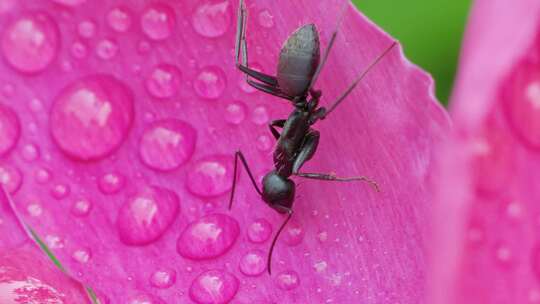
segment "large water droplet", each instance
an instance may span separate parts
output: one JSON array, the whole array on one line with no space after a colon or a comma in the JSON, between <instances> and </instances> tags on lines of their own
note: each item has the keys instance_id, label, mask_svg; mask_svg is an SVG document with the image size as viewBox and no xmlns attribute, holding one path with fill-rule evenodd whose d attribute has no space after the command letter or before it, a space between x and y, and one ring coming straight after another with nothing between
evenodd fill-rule
<instances>
[{"instance_id":1,"label":"large water droplet","mask_svg":"<svg viewBox=\"0 0 540 304\"><path fill-rule=\"evenodd\" d=\"M165 4L161 3L154 3L146 8L141 17L141 27L145 35L149 38L153 40L163 40L168 38L171 34L175 26L175 13L173 9L169 6Z\"/></svg>"},{"instance_id":2,"label":"large water droplet","mask_svg":"<svg viewBox=\"0 0 540 304\"><path fill-rule=\"evenodd\" d=\"M290 290L294 289L298 287L300 283L300 280L298 274L294 271L290 270L288 271L284 271L277 275L277 277L276 281L279 288L283 290Z\"/></svg>"},{"instance_id":3,"label":"large water droplet","mask_svg":"<svg viewBox=\"0 0 540 304\"><path fill-rule=\"evenodd\" d=\"M71 213L76 216L81 217L88 215L91 209L92 209L92 205L90 201L85 199L80 199L74 201L71 207Z\"/></svg>"},{"instance_id":4,"label":"large water droplet","mask_svg":"<svg viewBox=\"0 0 540 304\"><path fill-rule=\"evenodd\" d=\"M265 271L266 267L266 259L264 258L265 254L259 250L252 250L247 253L241 258L240 263L240 269L242 273L248 276L257 276L261 274Z\"/></svg>"},{"instance_id":5,"label":"large water droplet","mask_svg":"<svg viewBox=\"0 0 540 304\"><path fill-rule=\"evenodd\" d=\"M15 145L20 135L20 126L18 118L14 111L4 105L0 104L0 156L6 155Z\"/></svg>"},{"instance_id":6,"label":"large water droplet","mask_svg":"<svg viewBox=\"0 0 540 304\"><path fill-rule=\"evenodd\" d=\"M113 172L111 173L107 173L101 176L98 181L98 187L101 191L102 193L107 194L114 194L121 190L125 184L125 180L123 176L122 175L118 173Z\"/></svg>"},{"instance_id":7,"label":"large water droplet","mask_svg":"<svg viewBox=\"0 0 540 304\"><path fill-rule=\"evenodd\" d=\"M97 43L96 49L96 53L98 57L104 60L109 60L116 56L116 55L118 51L118 47L117 43L112 40L108 39L103 39Z\"/></svg>"},{"instance_id":8,"label":"large water droplet","mask_svg":"<svg viewBox=\"0 0 540 304\"><path fill-rule=\"evenodd\" d=\"M214 214L205 216L189 224L179 237L177 241L177 250L179 254L186 258L197 260L214 258L222 255L230 249L238 237L239 231L239 224L235 219L227 215L221 214Z\"/></svg>"},{"instance_id":9,"label":"large water droplet","mask_svg":"<svg viewBox=\"0 0 540 304\"><path fill-rule=\"evenodd\" d=\"M130 29L131 23L131 14L126 8L122 7L117 7L110 10L107 15L107 22L110 28L118 32L125 32Z\"/></svg>"},{"instance_id":10,"label":"large water droplet","mask_svg":"<svg viewBox=\"0 0 540 304\"><path fill-rule=\"evenodd\" d=\"M162 288L162 289L171 287L176 281L176 271L172 269L161 269L156 271L151 275L151 276L149 280L151 285L154 287L158 288Z\"/></svg>"},{"instance_id":11,"label":"large water droplet","mask_svg":"<svg viewBox=\"0 0 540 304\"><path fill-rule=\"evenodd\" d=\"M42 12L29 12L21 16L5 27L1 43L2 51L7 62L20 72L31 73L35 73L44 70L53 60L57 55L59 44L59 34L57 25L49 16Z\"/></svg>"},{"instance_id":12,"label":"large water droplet","mask_svg":"<svg viewBox=\"0 0 540 304\"><path fill-rule=\"evenodd\" d=\"M232 188L233 166L234 161L232 156L218 155L210 156L196 162L190 170L188 174L187 186L189 191L201 197L214 197L225 193Z\"/></svg>"},{"instance_id":13,"label":"large water droplet","mask_svg":"<svg viewBox=\"0 0 540 304\"><path fill-rule=\"evenodd\" d=\"M181 82L181 73L175 66L167 64L161 64L153 68L145 83L146 88L150 94L154 97L159 98L168 98L172 97L176 95Z\"/></svg>"},{"instance_id":14,"label":"large water droplet","mask_svg":"<svg viewBox=\"0 0 540 304\"><path fill-rule=\"evenodd\" d=\"M121 240L126 244L131 245L146 245L156 240L162 236L178 216L180 205L179 198L173 191L155 186L151 186L143 189L136 195L131 197L124 203L119 212L117 220L117 225Z\"/></svg>"},{"instance_id":15,"label":"large water droplet","mask_svg":"<svg viewBox=\"0 0 540 304\"><path fill-rule=\"evenodd\" d=\"M225 120L230 123L237 125L243 122L245 118L246 114L246 106L242 103L238 101L230 103L226 106L225 111L226 109Z\"/></svg>"},{"instance_id":16,"label":"large water droplet","mask_svg":"<svg viewBox=\"0 0 540 304\"><path fill-rule=\"evenodd\" d=\"M262 219L256 219L248 228L247 232L248 238L251 242L258 243L262 243L268 240L271 235L272 231L272 228L270 224L267 220L260 218Z\"/></svg>"},{"instance_id":17,"label":"large water droplet","mask_svg":"<svg viewBox=\"0 0 540 304\"><path fill-rule=\"evenodd\" d=\"M200 304L225 304L230 302L237 293L239 283L235 276L223 270L210 270L199 275L193 282L189 291L190 298L194 301Z\"/></svg>"},{"instance_id":18,"label":"large water droplet","mask_svg":"<svg viewBox=\"0 0 540 304\"><path fill-rule=\"evenodd\" d=\"M19 169L8 165L0 165L0 184L8 193L13 194L17 192L20 187L22 183L22 174Z\"/></svg>"},{"instance_id":19,"label":"large water droplet","mask_svg":"<svg viewBox=\"0 0 540 304\"><path fill-rule=\"evenodd\" d=\"M216 66L209 66L204 68L198 73L197 77L194 82L194 87L195 91L199 97L207 99L216 99L220 97L223 93L225 89L226 85L226 77L222 69Z\"/></svg>"},{"instance_id":20,"label":"large water droplet","mask_svg":"<svg viewBox=\"0 0 540 304\"><path fill-rule=\"evenodd\" d=\"M196 135L195 129L190 125L184 122L177 120L169 119L156 122L150 125L143 133L139 147L139 153L143 163L153 169L166 171L175 169L190 159L195 149Z\"/></svg>"},{"instance_id":21,"label":"large water droplet","mask_svg":"<svg viewBox=\"0 0 540 304\"><path fill-rule=\"evenodd\" d=\"M95 160L106 156L116 149L126 137L133 119L133 99L131 91L121 82L112 76L100 74L80 79L64 88L54 102L50 117L50 127L53 138L63 152L77 159L84 160Z\"/></svg>"},{"instance_id":22,"label":"large water droplet","mask_svg":"<svg viewBox=\"0 0 540 304\"><path fill-rule=\"evenodd\" d=\"M274 25L274 17L266 8L259 13L258 18L259 24L263 27L268 28L272 28Z\"/></svg>"},{"instance_id":23,"label":"large water droplet","mask_svg":"<svg viewBox=\"0 0 540 304\"><path fill-rule=\"evenodd\" d=\"M227 32L230 26L232 17L229 0L223 1L211 1L213 2L206 1L200 5L198 7L193 15L192 24L196 32L205 37L213 38L222 36Z\"/></svg>"}]
</instances>

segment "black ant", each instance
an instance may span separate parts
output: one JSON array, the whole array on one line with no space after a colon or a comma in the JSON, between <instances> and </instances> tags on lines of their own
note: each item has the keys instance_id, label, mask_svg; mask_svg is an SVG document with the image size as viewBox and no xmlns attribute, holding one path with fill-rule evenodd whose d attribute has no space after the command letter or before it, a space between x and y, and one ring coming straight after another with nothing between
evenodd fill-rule
<instances>
[{"instance_id":1,"label":"black ant","mask_svg":"<svg viewBox=\"0 0 540 304\"><path fill-rule=\"evenodd\" d=\"M292 216L293 212L292 207L295 196L295 182L290 179L292 175L305 178L329 181L364 181L370 184L378 193L379 189L377 183L364 176L341 178L331 174L309 173L299 171L306 161L310 160L316 151L320 136L320 132L310 127L318 121L325 119L351 92L364 77L397 43L393 43L367 67L337 99L328 109L324 107L318 107L321 91L312 88L326 62L337 35L337 28L333 33L320 63L320 43L318 33L314 24L308 24L301 27L288 37L280 52L276 77L259 72L249 68L247 60L247 44L245 36L246 10L243 0L239 0L238 21L236 39L236 65L240 71L246 74L246 80L248 84L261 91L290 101L294 104L294 109L287 119L275 120L268 125L277 142L273 157L275 169L266 174L262 181L263 186L261 192L241 151L235 153L234 175L229 205L231 210L235 191L236 183L238 159L242 162L256 191L269 206L280 213L288 215L277 232L272 242L267 260L268 273L271 274L271 259L275 244L280 234ZM240 63L240 52L242 52L242 62ZM283 128L280 134L276 128Z\"/></svg>"}]
</instances>

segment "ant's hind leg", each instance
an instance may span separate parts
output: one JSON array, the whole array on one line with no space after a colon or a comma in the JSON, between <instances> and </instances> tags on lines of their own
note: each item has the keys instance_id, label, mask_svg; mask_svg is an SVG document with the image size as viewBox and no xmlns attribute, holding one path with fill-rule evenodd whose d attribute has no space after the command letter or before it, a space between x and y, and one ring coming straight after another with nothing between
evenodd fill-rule
<instances>
[{"instance_id":1,"label":"ant's hind leg","mask_svg":"<svg viewBox=\"0 0 540 304\"><path fill-rule=\"evenodd\" d=\"M246 160L241 151L237 151L235 154L235 158L233 176L233 183L231 191L230 199L229 204L229 211L232 207L232 205L234 197L236 186L237 177L238 159L240 158L241 161L248 174L251 181L254 187L258 194L262 196L262 193L257 184L248 165Z\"/></svg>"},{"instance_id":2,"label":"ant's hind leg","mask_svg":"<svg viewBox=\"0 0 540 304\"><path fill-rule=\"evenodd\" d=\"M345 177L346 178L340 177L335 176L337 175L332 174L310 173L295 173L295 175L301 177L311 179L323 180L328 181L348 182L355 181L363 181L368 183L373 187L376 192L381 192L377 183L371 179L365 176Z\"/></svg>"}]
</instances>

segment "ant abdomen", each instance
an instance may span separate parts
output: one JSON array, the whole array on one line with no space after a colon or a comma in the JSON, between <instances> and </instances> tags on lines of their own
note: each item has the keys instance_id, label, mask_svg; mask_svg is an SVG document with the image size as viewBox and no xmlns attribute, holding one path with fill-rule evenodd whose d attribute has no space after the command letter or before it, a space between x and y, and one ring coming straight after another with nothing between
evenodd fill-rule
<instances>
[{"instance_id":1,"label":"ant abdomen","mask_svg":"<svg viewBox=\"0 0 540 304\"><path fill-rule=\"evenodd\" d=\"M278 175L276 171L274 170L266 174L263 179L263 190L262 197L264 201L277 211L281 213L287 213L292 207L295 195L295 185L293 181L288 178Z\"/></svg>"}]
</instances>

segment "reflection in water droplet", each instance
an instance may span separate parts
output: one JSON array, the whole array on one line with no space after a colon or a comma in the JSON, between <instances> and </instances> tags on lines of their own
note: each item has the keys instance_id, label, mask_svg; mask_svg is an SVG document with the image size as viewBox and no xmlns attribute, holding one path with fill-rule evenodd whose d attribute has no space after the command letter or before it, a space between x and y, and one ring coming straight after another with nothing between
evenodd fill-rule
<instances>
[{"instance_id":1,"label":"reflection in water droplet","mask_svg":"<svg viewBox=\"0 0 540 304\"><path fill-rule=\"evenodd\" d=\"M210 66L202 69L198 74L193 84L195 91L199 97L207 99L218 99L223 93L225 89L226 85L226 77L222 69L218 67L214 66Z\"/></svg>"},{"instance_id":2,"label":"reflection in water droplet","mask_svg":"<svg viewBox=\"0 0 540 304\"><path fill-rule=\"evenodd\" d=\"M145 35L149 38L153 40L163 40L168 38L171 34L175 26L176 21L175 14L174 10L166 4L160 3L155 3L146 8L141 17L141 27Z\"/></svg>"},{"instance_id":3,"label":"reflection in water droplet","mask_svg":"<svg viewBox=\"0 0 540 304\"><path fill-rule=\"evenodd\" d=\"M92 38L95 34L96 26L94 22L87 20L83 21L81 21L78 26L78 31L79 35L83 38Z\"/></svg>"},{"instance_id":4,"label":"reflection in water droplet","mask_svg":"<svg viewBox=\"0 0 540 304\"><path fill-rule=\"evenodd\" d=\"M247 253L241 258L240 263L240 268L241 272L247 276L257 276L263 273L266 269L266 259L264 258L265 254L259 250L252 250Z\"/></svg>"},{"instance_id":5,"label":"reflection in water droplet","mask_svg":"<svg viewBox=\"0 0 540 304\"><path fill-rule=\"evenodd\" d=\"M197 8L193 16L192 25L196 32L202 36L212 38L219 37L225 34L228 30L231 23L232 15L229 1L217 0L219 1L205 1L200 5Z\"/></svg>"},{"instance_id":6,"label":"reflection in water droplet","mask_svg":"<svg viewBox=\"0 0 540 304\"><path fill-rule=\"evenodd\" d=\"M178 196L173 191L155 186L151 186L144 189L134 196L129 198L123 205L119 212L116 224L120 234L120 238L126 245L146 245L160 238L167 230L177 217L180 209L180 202Z\"/></svg>"},{"instance_id":7,"label":"reflection in water droplet","mask_svg":"<svg viewBox=\"0 0 540 304\"><path fill-rule=\"evenodd\" d=\"M190 125L184 122L177 120L170 119L156 122L150 125L144 132L141 139L139 147L139 154L143 163L153 169L166 171L175 169L190 159L195 149L196 135L195 129Z\"/></svg>"},{"instance_id":8,"label":"reflection in water droplet","mask_svg":"<svg viewBox=\"0 0 540 304\"><path fill-rule=\"evenodd\" d=\"M33 11L24 14L6 26L4 30L1 42L2 51L7 62L20 72L29 73L35 73L44 70L53 60L56 56L59 48L60 40L57 24L46 13Z\"/></svg>"},{"instance_id":9,"label":"reflection in water droplet","mask_svg":"<svg viewBox=\"0 0 540 304\"><path fill-rule=\"evenodd\" d=\"M210 156L196 162L189 171L187 179L187 187L190 192L201 197L214 197L225 193L231 189L232 185L233 163L234 161L232 156L218 155Z\"/></svg>"},{"instance_id":10,"label":"reflection in water droplet","mask_svg":"<svg viewBox=\"0 0 540 304\"><path fill-rule=\"evenodd\" d=\"M92 205L90 201L85 199L80 199L75 201L74 201L71 207L71 213L76 216L81 217L88 215L92 207Z\"/></svg>"},{"instance_id":11,"label":"reflection in water droplet","mask_svg":"<svg viewBox=\"0 0 540 304\"><path fill-rule=\"evenodd\" d=\"M152 286L158 288L168 288L172 286L176 281L176 271L172 269L162 269L154 272L151 276L149 281Z\"/></svg>"},{"instance_id":12,"label":"reflection in water droplet","mask_svg":"<svg viewBox=\"0 0 540 304\"><path fill-rule=\"evenodd\" d=\"M298 274L294 271L290 270L288 271L284 271L277 275L277 284L280 289L289 291L298 287L300 283L300 280Z\"/></svg>"},{"instance_id":13,"label":"reflection in water droplet","mask_svg":"<svg viewBox=\"0 0 540 304\"><path fill-rule=\"evenodd\" d=\"M232 124L236 124L237 125L244 121L246 114L246 106L241 102L237 101L231 103L226 106L225 120L230 123Z\"/></svg>"},{"instance_id":14,"label":"reflection in water droplet","mask_svg":"<svg viewBox=\"0 0 540 304\"><path fill-rule=\"evenodd\" d=\"M222 270L210 270L201 274L193 281L189 291L190 298L197 303L202 304L206 304L210 303L215 304L224 304L228 303L233 299L237 292L239 283L236 277L232 274Z\"/></svg>"},{"instance_id":15,"label":"reflection in water droplet","mask_svg":"<svg viewBox=\"0 0 540 304\"><path fill-rule=\"evenodd\" d=\"M96 48L96 53L98 57L104 60L109 60L116 56L116 55L118 51L118 45L113 41L109 39L105 39L98 42Z\"/></svg>"},{"instance_id":16,"label":"reflection in water droplet","mask_svg":"<svg viewBox=\"0 0 540 304\"><path fill-rule=\"evenodd\" d=\"M248 228L247 232L248 238L251 242L258 243L262 243L268 240L271 235L272 231L272 228L270 224L267 220L260 218L262 219L256 219Z\"/></svg>"},{"instance_id":17,"label":"reflection in water droplet","mask_svg":"<svg viewBox=\"0 0 540 304\"><path fill-rule=\"evenodd\" d=\"M120 174L113 172L111 173L107 173L101 176L98 181L98 186L102 193L107 194L114 194L121 190L124 186L125 182L124 177Z\"/></svg>"},{"instance_id":18,"label":"reflection in water droplet","mask_svg":"<svg viewBox=\"0 0 540 304\"><path fill-rule=\"evenodd\" d=\"M259 24L263 27L268 28L272 28L274 25L274 17L266 8L259 13L258 18Z\"/></svg>"},{"instance_id":19,"label":"reflection in water droplet","mask_svg":"<svg viewBox=\"0 0 540 304\"><path fill-rule=\"evenodd\" d=\"M19 189L22 183L22 174L19 169L8 165L0 165L0 184L8 193L12 194L16 193Z\"/></svg>"},{"instance_id":20,"label":"reflection in water droplet","mask_svg":"<svg viewBox=\"0 0 540 304\"><path fill-rule=\"evenodd\" d=\"M168 98L172 97L177 94L178 89L181 83L181 75L179 70L175 66L167 64L161 64L153 68L145 83L147 91L154 97L159 98Z\"/></svg>"},{"instance_id":21,"label":"reflection in water droplet","mask_svg":"<svg viewBox=\"0 0 540 304\"><path fill-rule=\"evenodd\" d=\"M121 7L117 7L110 10L107 15L107 22L110 28L118 32L126 32L130 28L131 24L131 19L130 12L125 8Z\"/></svg>"},{"instance_id":22,"label":"reflection in water droplet","mask_svg":"<svg viewBox=\"0 0 540 304\"><path fill-rule=\"evenodd\" d=\"M117 148L126 137L133 119L133 99L131 90L118 80L108 75L101 74L86 77L73 82L62 90L52 106L50 118L50 128L53 138L63 152L79 160L90 160L99 159L109 154Z\"/></svg>"},{"instance_id":23,"label":"reflection in water droplet","mask_svg":"<svg viewBox=\"0 0 540 304\"><path fill-rule=\"evenodd\" d=\"M177 241L177 250L179 254L186 258L197 260L208 259L214 258L222 255L230 249L238 237L239 231L239 224L235 219L227 215L221 214L213 214L201 218L189 224L181 234Z\"/></svg>"},{"instance_id":24,"label":"reflection in water droplet","mask_svg":"<svg viewBox=\"0 0 540 304\"><path fill-rule=\"evenodd\" d=\"M255 124L260 125L264 125L268 123L269 119L269 115L267 109L263 106L257 106L253 111L252 116L252 120Z\"/></svg>"},{"instance_id":25,"label":"reflection in water droplet","mask_svg":"<svg viewBox=\"0 0 540 304\"><path fill-rule=\"evenodd\" d=\"M20 136L20 126L18 118L14 111L4 105L0 104L0 156L4 156L14 147Z\"/></svg>"},{"instance_id":26,"label":"reflection in water droplet","mask_svg":"<svg viewBox=\"0 0 540 304\"><path fill-rule=\"evenodd\" d=\"M86 264L90 259L91 257L91 253L90 249L86 248L76 249L72 254L72 258L77 262L82 264Z\"/></svg>"}]
</instances>

